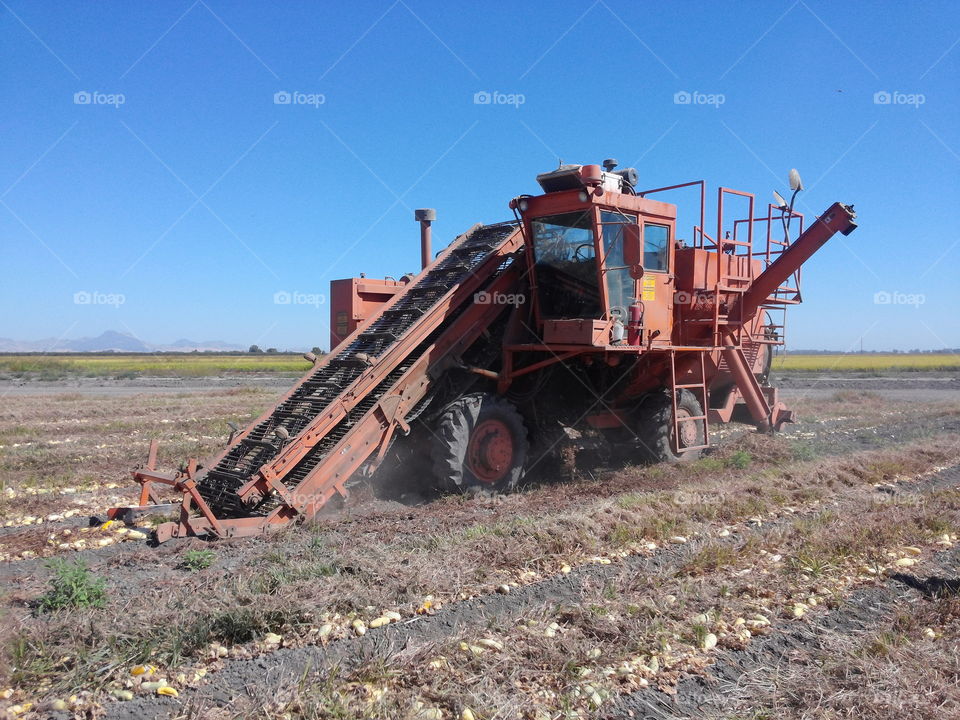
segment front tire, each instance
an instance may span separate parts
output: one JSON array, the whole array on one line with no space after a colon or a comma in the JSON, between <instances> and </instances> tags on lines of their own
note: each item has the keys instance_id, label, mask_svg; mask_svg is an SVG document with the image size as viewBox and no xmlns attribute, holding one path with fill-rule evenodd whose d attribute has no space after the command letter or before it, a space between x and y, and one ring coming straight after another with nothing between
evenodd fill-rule
<instances>
[{"instance_id":1,"label":"front tire","mask_svg":"<svg viewBox=\"0 0 960 720\"><path fill-rule=\"evenodd\" d=\"M683 420L684 417L701 417L705 413L695 395L687 389L677 391L677 413L680 419L680 441L674 444L673 404L668 390L658 393L649 398L640 409L640 418L638 426L638 436L641 452L647 460L654 463L665 462L689 462L699 458L705 441L704 432L704 423L700 420Z\"/></svg>"},{"instance_id":2,"label":"front tire","mask_svg":"<svg viewBox=\"0 0 960 720\"><path fill-rule=\"evenodd\" d=\"M465 396L448 405L437 422L431 452L435 477L442 489L466 491L472 489L503 492L513 489L522 476L529 447L527 432L522 417L510 402L496 395L478 393Z\"/></svg>"}]
</instances>

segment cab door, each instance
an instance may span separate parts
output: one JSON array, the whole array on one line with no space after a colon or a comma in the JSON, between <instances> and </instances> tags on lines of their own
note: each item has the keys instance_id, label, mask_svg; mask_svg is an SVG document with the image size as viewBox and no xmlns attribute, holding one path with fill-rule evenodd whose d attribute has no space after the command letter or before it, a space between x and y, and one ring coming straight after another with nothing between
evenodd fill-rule
<instances>
[{"instance_id":1,"label":"cab door","mask_svg":"<svg viewBox=\"0 0 960 720\"><path fill-rule=\"evenodd\" d=\"M604 293L604 317L609 318L620 318L625 326L628 322L630 306L638 301L638 285L624 259L624 225L637 225L638 219L636 214L617 211L601 210L600 215L601 258L600 269Z\"/></svg>"},{"instance_id":2,"label":"cab door","mask_svg":"<svg viewBox=\"0 0 960 720\"><path fill-rule=\"evenodd\" d=\"M640 301L643 305L645 340L656 334L652 344L670 344L671 340L674 302L673 248L672 227L666 223L642 219L643 261L644 274L640 281Z\"/></svg>"}]
</instances>

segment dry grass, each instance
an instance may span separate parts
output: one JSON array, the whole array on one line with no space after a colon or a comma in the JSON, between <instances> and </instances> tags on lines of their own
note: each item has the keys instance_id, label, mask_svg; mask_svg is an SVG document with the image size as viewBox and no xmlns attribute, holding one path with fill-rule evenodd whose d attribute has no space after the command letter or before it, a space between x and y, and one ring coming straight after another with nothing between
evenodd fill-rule
<instances>
[{"instance_id":1,"label":"dry grass","mask_svg":"<svg viewBox=\"0 0 960 720\"><path fill-rule=\"evenodd\" d=\"M501 583L527 583L603 556L617 562L625 555L649 553L641 544L689 531L706 532L762 514L766 520L789 506L817 505L821 496L870 493L874 482L890 478L893 467L902 478L960 459L958 437L944 436L933 451L920 444L848 458L798 462L789 459L789 445L782 439L768 438L767 459L754 457L750 474L723 464L636 469L596 482L544 487L499 500L444 499L413 513L403 508L364 509L360 515L328 518L307 532L292 531L271 540L221 544L212 567L195 571L179 569L185 553L203 545L197 542L164 546L157 550L115 556L102 572L110 578L107 608L31 618L6 633L12 639L11 680L15 685L45 695L115 686L130 665L148 661L170 670L204 661L215 642L232 647L234 656L247 657L267 631L282 634L289 646L313 642L317 626L331 622L334 637L347 636L352 619L369 620L389 608L410 617L428 594L444 603L488 593ZM654 581L657 594L676 594L685 613L718 593L718 580L770 550L758 545L741 547L734 558L720 549L705 550L670 577ZM611 589L599 588L591 623L612 612L619 617L640 600L624 601L623 579ZM825 577L842 565L843 548L810 545L810 527L801 527L792 541L808 543L796 552L831 557ZM28 583L4 599L11 611L31 602L41 589ZM661 616L643 632L631 630L630 636L649 649L664 639L654 631L666 620ZM848 540L844 548L862 541L869 547L897 542L897 538L870 535ZM128 616L131 601L140 608L135 624ZM825 524L823 536L844 537ZM750 447L761 441L752 435L744 441ZM646 481L660 489L642 493Z\"/></svg>"},{"instance_id":2,"label":"dry grass","mask_svg":"<svg viewBox=\"0 0 960 720\"><path fill-rule=\"evenodd\" d=\"M905 718L937 720L960 716L960 657L956 649L960 640L960 597L950 594L921 600L903 609L871 632L861 635L831 633L820 647L795 654L789 666L782 668L775 681L755 689L756 695L750 699L750 711L760 716L782 718L786 720L836 720L855 717L865 720L898 720Z\"/></svg>"},{"instance_id":3,"label":"dry grass","mask_svg":"<svg viewBox=\"0 0 960 720\"><path fill-rule=\"evenodd\" d=\"M229 432L228 421L245 423L266 408L277 393L273 391L241 388L209 393L194 394L93 398L70 394L41 397L17 396L5 398L0 413L0 524L23 525L26 517L35 522L51 514L60 515L71 510L81 514L100 512L105 507L132 496L130 470L145 459L150 439L160 440L159 462L166 467L178 465L186 456L206 456L221 448ZM0 539L0 553L11 546Z\"/></svg>"},{"instance_id":4,"label":"dry grass","mask_svg":"<svg viewBox=\"0 0 960 720\"><path fill-rule=\"evenodd\" d=\"M775 631L767 622L797 622L794 607L836 606L854 587L878 581L861 569L881 556L888 568L904 544L927 546L937 537L930 531L930 517L949 517L956 532L960 492L941 492L914 503L870 504L852 520L850 511L862 504L865 493L845 497L837 508L798 518L745 543L726 542L733 550L692 578L685 564L677 572L637 573L628 567L587 588L582 601L567 606L527 609L516 621L475 628L447 642L412 649L390 658L377 658L357 670L284 690L275 702L242 709L269 717L319 718L342 717L414 717L425 708L437 708L447 717L457 717L468 706L478 717L561 717L574 710L586 716L619 694L651 685L669 692L683 674L700 673L713 659L703 644L710 633L719 638L719 647L743 647L754 637ZM798 568L805 556L829 557L829 570L816 573ZM717 541L710 541L692 558L717 558ZM943 669L948 688L956 684L956 658ZM916 637L922 618L902 626L898 632ZM826 673L843 667L838 657L820 669ZM803 717L861 717L866 715L823 715L816 711ZM820 709L809 697L800 705ZM873 639L864 651L876 655ZM862 695L873 691L859 687Z\"/></svg>"},{"instance_id":5,"label":"dry grass","mask_svg":"<svg viewBox=\"0 0 960 720\"><path fill-rule=\"evenodd\" d=\"M160 665L166 677L209 663L221 643L237 658L260 652L265 633L281 633L289 646L316 642L317 627L330 623L330 639L347 636L352 619L369 620L389 608L409 618L429 594L442 604L489 593L500 584L528 584L604 557L615 569L632 556L649 554L647 541L663 546L673 535L708 536L727 526L738 528L754 519L791 518L795 530L767 541L747 543L732 558L726 541L712 540L661 576L611 575L577 612L531 611L525 617L561 626L553 645L526 626L493 628L518 654L463 656L457 644L422 649L382 666L370 664L309 691L292 689L283 707L304 717L332 717L356 711L379 683L394 689L384 700L385 717L406 713L415 701L441 702L446 708L481 700L486 707L576 706L574 670L605 667L668 645L694 648L715 625L688 622L693 614L711 611L711 622L733 622L729 614L768 600L744 589L758 576L737 577L735 573L779 553L790 573L768 572L780 599L792 600L799 567L806 582L821 586L867 561L862 553L909 541L917 543L956 529L955 516L920 506L869 505L869 513L893 518L896 535L882 533L874 522L856 536L850 520L874 494L873 483L903 480L960 461L960 437L947 434L851 456L825 457L798 452L793 439L749 434L737 439L712 456L692 465L628 468L593 479L534 487L502 499L445 498L416 510L375 500L269 539L218 543L211 567L190 569L186 554L209 546L198 540L90 558L95 572L108 578L106 607L33 616L32 605L46 589L46 574L35 566L17 575L17 564L8 565L6 594L0 602L1 635L7 639L0 677L30 699L58 697L80 689L102 691L126 681L129 666L144 661ZM90 499L107 504L102 474L115 482L146 451L147 433L159 431L176 446L160 459L165 465L183 458L185 446L212 450L221 440L213 435L234 412L252 414L270 399L268 392L91 400L66 395L49 404L13 397L0 420L1 462L15 492L39 485L58 467L68 474L49 483L73 483L93 459L100 468ZM437 674L429 694L423 659L448 656L453 671ZM885 407L907 425L930 411L925 407ZM679 649L675 673L695 669L700 656ZM42 496L45 509L61 508L67 496ZM552 690L549 698L526 694L535 686ZM23 538L0 537L13 553ZM628 629L621 640L605 637L617 627ZM49 437L76 437L73 443L49 444ZM676 608L662 607L666 595L675 596ZM599 644L610 657L589 657ZM35 528L44 543L50 523ZM600 686L613 693L613 679Z\"/></svg>"}]
</instances>

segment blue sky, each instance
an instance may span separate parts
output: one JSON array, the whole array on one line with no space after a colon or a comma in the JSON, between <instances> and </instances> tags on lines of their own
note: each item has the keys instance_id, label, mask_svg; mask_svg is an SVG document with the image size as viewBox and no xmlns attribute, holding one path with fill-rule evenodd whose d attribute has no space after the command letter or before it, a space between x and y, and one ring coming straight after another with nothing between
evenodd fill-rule
<instances>
[{"instance_id":1,"label":"blue sky","mask_svg":"<svg viewBox=\"0 0 960 720\"><path fill-rule=\"evenodd\" d=\"M163 343L183 337L292 348L327 345L327 309L323 304L276 305L276 291L324 295L330 278L395 275L418 268L418 239L412 208L436 207L435 243L444 244L474 223L507 220L510 197L538 191L534 175L564 162L598 162L609 155L638 168L642 188L700 179L756 193L764 204L795 165L807 182L800 209L813 215L837 200L855 203L862 227L848 238L835 238L804 267L804 302L788 319L791 347L847 349L960 347L956 292L960 236L952 212L960 187L960 5L954 2L903 3L777 2L494 2L466 5L428 0L385 2L33 2L2 0L0 4L0 149L0 233L5 271L0 294L0 336L24 339L94 335L111 328ZM475 94L494 91L524 102L476 104ZM677 104L678 91L713 96L714 103ZM277 92L292 93L288 104L274 102ZM76 303L77 292L100 300Z\"/></svg>"}]
</instances>

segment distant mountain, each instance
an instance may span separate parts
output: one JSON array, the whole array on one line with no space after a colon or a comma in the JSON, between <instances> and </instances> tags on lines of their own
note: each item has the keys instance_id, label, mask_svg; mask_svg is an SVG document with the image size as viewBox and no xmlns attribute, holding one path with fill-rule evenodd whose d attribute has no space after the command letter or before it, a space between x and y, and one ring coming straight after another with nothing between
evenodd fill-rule
<instances>
[{"instance_id":1,"label":"distant mountain","mask_svg":"<svg viewBox=\"0 0 960 720\"><path fill-rule=\"evenodd\" d=\"M173 343L166 345L159 345L151 346L153 351L178 352L207 351L244 351L248 347L217 340L194 341L187 339L179 339Z\"/></svg>"},{"instance_id":2,"label":"distant mountain","mask_svg":"<svg viewBox=\"0 0 960 720\"><path fill-rule=\"evenodd\" d=\"M71 341L61 341L65 344L69 345L68 350L79 352L119 351L128 352L150 352L150 346L131 335L114 331L106 331L96 338L82 338Z\"/></svg>"},{"instance_id":3,"label":"distant mountain","mask_svg":"<svg viewBox=\"0 0 960 720\"><path fill-rule=\"evenodd\" d=\"M210 340L199 342L181 338L172 344L156 344L143 341L130 334L109 330L96 337L69 339L46 338L33 341L21 341L8 338L0 338L0 352L125 352L130 353L145 352L239 351L246 350L244 346L217 340Z\"/></svg>"}]
</instances>

